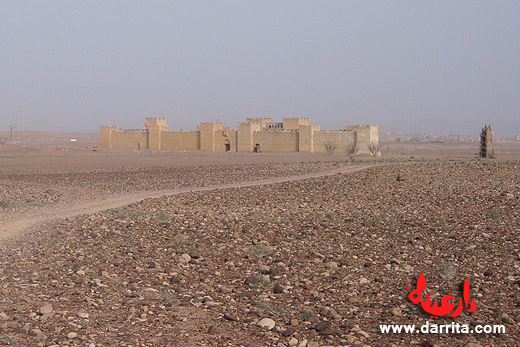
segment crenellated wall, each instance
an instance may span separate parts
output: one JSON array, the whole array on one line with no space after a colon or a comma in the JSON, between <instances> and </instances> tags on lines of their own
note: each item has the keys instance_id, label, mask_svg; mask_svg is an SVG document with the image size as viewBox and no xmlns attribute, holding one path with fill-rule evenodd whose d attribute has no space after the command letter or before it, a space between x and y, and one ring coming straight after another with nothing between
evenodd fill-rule
<instances>
[{"instance_id":1,"label":"crenellated wall","mask_svg":"<svg viewBox=\"0 0 520 347\"><path fill-rule=\"evenodd\" d=\"M120 130L115 126L101 126L99 148L131 148L173 150L200 150L216 152L252 152L256 148L262 152L281 152L340 153L380 155L379 144L379 129L377 125L365 125L347 126L344 130L322 131L319 125L312 125L309 118L284 118L282 123L273 123L272 118L248 118L246 122L238 122L238 131L225 126L220 122L202 122L196 131L168 131L165 118L146 118L145 125L147 130Z\"/></svg>"}]
</instances>

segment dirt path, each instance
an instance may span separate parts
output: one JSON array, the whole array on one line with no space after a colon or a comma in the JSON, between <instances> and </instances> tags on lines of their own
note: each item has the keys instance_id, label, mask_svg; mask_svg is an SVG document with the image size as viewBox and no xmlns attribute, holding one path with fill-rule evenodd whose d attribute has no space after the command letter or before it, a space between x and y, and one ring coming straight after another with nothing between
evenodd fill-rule
<instances>
[{"instance_id":1,"label":"dirt path","mask_svg":"<svg viewBox=\"0 0 520 347\"><path fill-rule=\"evenodd\" d=\"M29 211L26 216L13 220L7 222L0 226L0 240L16 236L34 227L56 219L61 219L86 214L94 213L109 209L113 209L122 207L132 203L141 201L145 199L177 195L192 192L199 192L226 189L257 186L288 182L312 178L328 176L343 173L351 173L367 169L375 165L366 165L364 166L351 166L309 174L240 182L231 184L227 184L185 188L170 190L148 191L128 194L114 198L82 203L65 207L61 205L44 210L34 211Z\"/></svg>"}]
</instances>

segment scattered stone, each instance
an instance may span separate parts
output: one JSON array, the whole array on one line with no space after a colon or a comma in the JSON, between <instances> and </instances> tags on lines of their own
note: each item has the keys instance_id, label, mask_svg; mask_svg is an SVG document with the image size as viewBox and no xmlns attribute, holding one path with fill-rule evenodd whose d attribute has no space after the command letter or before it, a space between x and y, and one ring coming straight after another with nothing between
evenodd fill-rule
<instances>
[{"instance_id":1,"label":"scattered stone","mask_svg":"<svg viewBox=\"0 0 520 347\"><path fill-rule=\"evenodd\" d=\"M233 316L228 314L224 314L224 319L231 321L237 322L240 320L235 316Z\"/></svg>"},{"instance_id":2,"label":"scattered stone","mask_svg":"<svg viewBox=\"0 0 520 347\"><path fill-rule=\"evenodd\" d=\"M328 262L324 263L324 265L326 268L334 270L334 269L338 269L338 263L331 261L332 262Z\"/></svg>"},{"instance_id":3,"label":"scattered stone","mask_svg":"<svg viewBox=\"0 0 520 347\"><path fill-rule=\"evenodd\" d=\"M185 253L181 255L179 259L181 263L186 264L188 264L191 260L191 256L188 254Z\"/></svg>"},{"instance_id":4,"label":"scattered stone","mask_svg":"<svg viewBox=\"0 0 520 347\"><path fill-rule=\"evenodd\" d=\"M51 314L49 313L53 312L53 308L52 304L48 303L47 303L42 306L41 306L39 310L40 314L44 315L45 314Z\"/></svg>"},{"instance_id":5,"label":"scattered stone","mask_svg":"<svg viewBox=\"0 0 520 347\"><path fill-rule=\"evenodd\" d=\"M401 312L400 308L395 307L395 308L392 309L391 312L393 316L399 317L403 316L402 312Z\"/></svg>"},{"instance_id":6,"label":"scattered stone","mask_svg":"<svg viewBox=\"0 0 520 347\"><path fill-rule=\"evenodd\" d=\"M369 334L362 330L359 330L355 332L355 335L359 337L361 337L368 338L369 336Z\"/></svg>"},{"instance_id":7,"label":"scattered stone","mask_svg":"<svg viewBox=\"0 0 520 347\"><path fill-rule=\"evenodd\" d=\"M516 323L514 319L508 314L504 312L504 313L501 314L500 317L503 322L510 324L514 324Z\"/></svg>"},{"instance_id":8,"label":"scattered stone","mask_svg":"<svg viewBox=\"0 0 520 347\"><path fill-rule=\"evenodd\" d=\"M201 258L200 253L196 252L198 251L192 250L189 254L190 257L194 259L199 259Z\"/></svg>"},{"instance_id":9,"label":"scattered stone","mask_svg":"<svg viewBox=\"0 0 520 347\"><path fill-rule=\"evenodd\" d=\"M215 326L211 325L212 326L209 326L207 333L211 335L213 335L217 334L217 330Z\"/></svg>"},{"instance_id":10,"label":"scattered stone","mask_svg":"<svg viewBox=\"0 0 520 347\"><path fill-rule=\"evenodd\" d=\"M279 283L275 283L275 285L273 287L273 292L276 293L282 293L284 289Z\"/></svg>"},{"instance_id":11,"label":"scattered stone","mask_svg":"<svg viewBox=\"0 0 520 347\"><path fill-rule=\"evenodd\" d=\"M272 330L275 326L275 321L269 318L263 318L257 323L260 327L268 330Z\"/></svg>"},{"instance_id":12,"label":"scattered stone","mask_svg":"<svg viewBox=\"0 0 520 347\"><path fill-rule=\"evenodd\" d=\"M260 273L265 274L269 274L270 270L270 267L265 265L259 265L259 269Z\"/></svg>"},{"instance_id":13,"label":"scattered stone","mask_svg":"<svg viewBox=\"0 0 520 347\"><path fill-rule=\"evenodd\" d=\"M277 276L281 275L282 271L282 269L281 268L276 266L272 266L269 271L269 274L273 276Z\"/></svg>"},{"instance_id":14,"label":"scattered stone","mask_svg":"<svg viewBox=\"0 0 520 347\"><path fill-rule=\"evenodd\" d=\"M315 330L319 332L320 332L328 328L331 324L331 322L329 321L325 321L325 320L320 322L315 326Z\"/></svg>"},{"instance_id":15,"label":"scattered stone","mask_svg":"<svg viewBox=\"0 0 520 347\"><path fill-rule=\"evenodd\" d=\"M282 333L282 335L286 337L292 335L294 333L294 329L292 328L289 328L285 329Z\"/></svg>"},{"instance_id":16,"label":"scattered stone","mask_svg":"<svg viewBox=\"0 0 520 347\"><path fill-rule=\"evenodd\" d=\"M473 342L470 342L466 344L465 343L465 347L484 347L481 344Z\"/></svg>"}]
</instances>

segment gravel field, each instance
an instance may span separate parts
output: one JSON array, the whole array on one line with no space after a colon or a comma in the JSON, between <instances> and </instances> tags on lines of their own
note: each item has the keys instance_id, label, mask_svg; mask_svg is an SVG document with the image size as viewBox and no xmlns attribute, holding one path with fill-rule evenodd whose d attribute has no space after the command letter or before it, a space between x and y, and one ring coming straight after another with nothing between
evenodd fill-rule
<instances>
[{"instance_id":1,"label":"gravel field","mask_svg":"<svg viewBox=\"0 0 520 347\"><path fill-rule=\"evenodd\" d=\"M0 341L23 346L300 346L518 346L520 342L519 322L520 256L519 235L520 175L518 162L452 162L440 161L375 166L359 172L260 186L191 193L142 201L121 208L59 221L26 234L21 238L6 240L1 245ZM420 272L425 274L430 292L438 299L452 291L458 292L459 285L467 276L478 311L453 318L441 317L436 323L505 324L507 334L433 335L380 334L378 324L424 324L431 317L408 299L407 287L414 285ZM228 170L224 167L206 168L204 179L222 181L234 172L246 179L255 168L247 167ZM283 166L293 174L302 168L285 165L278 167L259 167L258 178L275 173L284 175ZM104 189L120 189L117 183L100 183ZM159 170L157 181L161 184L169 174ZM68 177L67 184L89 178ZM321 163L315 169L329 165Z\"/></svg>"}]
</instances>

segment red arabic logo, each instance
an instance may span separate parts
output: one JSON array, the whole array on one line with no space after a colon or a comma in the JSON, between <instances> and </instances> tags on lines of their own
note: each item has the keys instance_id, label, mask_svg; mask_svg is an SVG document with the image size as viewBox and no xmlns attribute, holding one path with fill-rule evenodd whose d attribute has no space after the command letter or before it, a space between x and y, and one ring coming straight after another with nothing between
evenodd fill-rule
<instances>
[{"instance_id":1,"label":"red arabic logo","mask_svg":"<svg viewBox=\"0 0 520 347\"><path fill-rule=\"evenodd\" d=\"M475 302L472 298L470 303L469 301L470 291L468 278L465 279L463 289L463 298L458 297L458 305L452 303L449 301L455 299L453 290L450 294L443 297L440 304L436 300L432 305L431 301L432 293L426 294L425 300L423 300L423 292L426 288L426 280L424 275L422 272L418 277L415 290L414 288L407 297L416 305L420 303L424 311L431 314L431 318L437 319L441 316L457 317L461 314L464 308L466 308L466 312L475 312L477 307ZM405 289L409 290L413 287L410 286Z\"/></svg>"}]
</instances>

